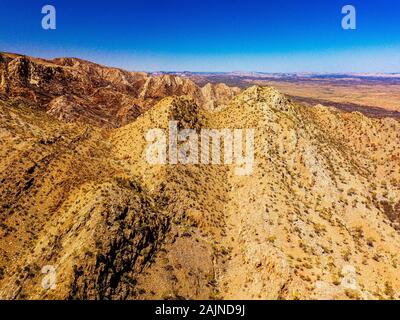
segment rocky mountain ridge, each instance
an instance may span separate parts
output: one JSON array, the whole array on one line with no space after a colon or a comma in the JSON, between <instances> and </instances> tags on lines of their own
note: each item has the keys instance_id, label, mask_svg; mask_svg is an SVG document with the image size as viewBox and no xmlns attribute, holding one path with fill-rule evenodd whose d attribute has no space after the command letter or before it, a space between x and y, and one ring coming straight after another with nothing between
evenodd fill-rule
<instances>
[{"instance_id":1,"label":"rocky mountain ridge","mask_svg":"<svg viewBox=\"0 0 400 320\"><path fill-rule=\"evenodd\" d=\"M155 78L142 74L129 75L121 71L112 71L100 77L101 70L89 64L78 68L92 71L76 71L73 66L82 62L69 59L58 61L62 70L41 72L51 74L45 84L35 86L36 68L47 68L47 62L41 61L13 83L9 76L22 61L13 58L2 73L0 108L0 213L0 298L7 299L400 299L400 122L392 118L375 119L356 113L346 113L322 106L308 107L296 104L273 88L254 86L228 99L230 90L223 86L199 89L183 79L168 76ZM236 129L253 128L255 132L254 172L247 176L235 176L233 165L176 164L152 165L146 161L146 133L153 128L167 129L173 119L181 129ZM70 96L64 93L61 80L65 74L76 75L80 72L91 74L91 81L110 81L106 96L115 93L116 102L135 95L151 104L116 126L113 112L105 118L103 108L87 110L85 93L101 104L101 90L78 76L73 77L83 88L70 88ZM41 272L47 265L55 269L55 288L44 287L48 274ZM219 106L209 102L213 99L222 99ZM137 83L138 90L131 94L133 83Z\"/></svg>"},{"instance_id":2,"label":"rocky mountain ridge","mask_svg":"<svg viewBox=\"0 0 400 320\"><path fill-rule=\"evenodd\" d=\"M203 96L202 90L190 80L171 75L152 76L142 72L130 72L116 68L112 68L75 58L59 58L48 60L7 53L0 53L0 95L8 99L22 99L24 103L45 111L54 117L66 121L78 121L104 127L117 127L130 122L163 98L173 95L187 95L193 98L199 104L205 104L208 97ZM224 92L212 97L213 104L218 105L221 101L224 103L238 92L237 88L224 87Z\"/></svg>"}]
</instances>

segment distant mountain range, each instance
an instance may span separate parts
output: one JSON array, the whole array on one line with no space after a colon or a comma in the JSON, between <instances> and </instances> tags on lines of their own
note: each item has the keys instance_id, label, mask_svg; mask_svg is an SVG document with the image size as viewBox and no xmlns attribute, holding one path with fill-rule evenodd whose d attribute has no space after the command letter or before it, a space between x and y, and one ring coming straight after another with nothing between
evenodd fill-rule
<instances>
[{"instance_id":1,"label":"distant mountain range","mask_svg":"<svg viewBox=\"0 0 400 320\"><path fill-rule=\"evenodd\" d=\"M400 73L315 73L311 72L289 73L280 73L258 72L239 71L227 72L201 72L179 71L159 71L157 72L152 72L153 75L172 74L181 76L200 75L222 75L229 76L248 77L271 78L340 78L372 78L400 78Z\"/></svg>"}]
</instances>

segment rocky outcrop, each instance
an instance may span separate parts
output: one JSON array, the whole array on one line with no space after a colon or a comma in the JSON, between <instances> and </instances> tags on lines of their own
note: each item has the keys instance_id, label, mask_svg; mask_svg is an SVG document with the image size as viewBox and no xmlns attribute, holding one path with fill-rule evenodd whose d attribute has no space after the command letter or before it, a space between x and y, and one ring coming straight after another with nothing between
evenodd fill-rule
<instances>
[{"instance_id":1,"label":"rocky outcrop","mask_svg":"<svg viewBox=\"0 0 400 320\"><path fill-rule=\"evenodd\" d=\"M223 83L215 84L207 83L201 90L202 94L204 98L204 104L206 108L210 110L214 110L220 107L224 107L237 95L241 92L241 89L237 87L230 87Z\"/></svg>"},{"instance_id":2,"label":"rocky outcrop","mask_svg":"<svg viewBox=\"0 0 400 320\"><path fill-rule=\"evenodd\" d=\"M162 75L160 76L148 78L141 91L140 97L144 99L151 99L159 101L162 98L175 95L180 96L186 95L194 99L199 105L203 103L203 98L201 92L199 88L195 83L190 80L179 77L172 75Z\"/></svg>"}]
</instances>

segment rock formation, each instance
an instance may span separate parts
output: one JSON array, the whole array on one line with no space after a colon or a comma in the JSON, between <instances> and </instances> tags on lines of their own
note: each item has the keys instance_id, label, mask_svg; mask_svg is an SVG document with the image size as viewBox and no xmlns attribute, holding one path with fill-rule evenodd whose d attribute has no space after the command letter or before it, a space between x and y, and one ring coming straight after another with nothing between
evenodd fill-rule
<instances>
[{"instance_id":1,"label":"rock formation","mask_svg":"<svg viewBox=\"0 0 400 320\"><path fill-rule=\"evenodd\" d=\"M234 96L239 90L220 85L199 88L190 81L174 76L155 77L100 66L76 59L56 59L51 61L1 54L0 138L0 298L7 299L378 299L400 299L400 123L392 118L373 119L358 113L346 113L322 106L310 107L298 105L271 87L254 86ZM255 128L254 173L247 176L236 176L232 165L175 164L150 165L144 155L147 146L146 133L153 128L167 128L170 120L177 121L181 129L224 128L232 129ZM44 287L46 274L41 272L46 265L55 268L55 288Z\"/></svg>"}]
</instances>

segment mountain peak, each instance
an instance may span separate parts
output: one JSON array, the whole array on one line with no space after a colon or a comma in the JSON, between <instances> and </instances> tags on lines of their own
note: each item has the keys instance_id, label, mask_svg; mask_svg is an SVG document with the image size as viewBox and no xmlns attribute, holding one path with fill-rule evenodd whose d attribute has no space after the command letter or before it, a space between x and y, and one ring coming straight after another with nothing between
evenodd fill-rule
<instances>
[{"instance_id":1,"label":"mountain peak","mask_svg":"<svg viewBox=\"0 0 400 320\"><path fill-rule=\"evenodd\" d=\"M254 85L244 91L240 94L233 100L236 104L245 105L257 105L263 108L272 108L279 111L293 111L293 106L287 97L276 89L272 87L265 87Z\"/></svg>"}]
</instances>

